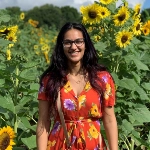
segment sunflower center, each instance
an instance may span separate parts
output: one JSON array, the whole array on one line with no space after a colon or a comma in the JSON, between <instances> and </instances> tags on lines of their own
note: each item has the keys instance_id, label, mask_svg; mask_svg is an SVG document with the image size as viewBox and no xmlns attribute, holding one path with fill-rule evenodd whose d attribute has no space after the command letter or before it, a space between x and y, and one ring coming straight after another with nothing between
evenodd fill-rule
<instances>
[{"instance_id":1,"label":"sunflower center","mask_svg":"<svg viewBox=\"0 0 150 150\"><path fill-rule=\"evenodd\" d=\"M9 134L4 132L4 134L3 132L0 136L0 150L4 150L9 146L10 142L10 138Z\"/></svg>"},{"instance_id":2,"label":"sunflower center","mask_svg":"<svg viewBox=\"0 0 150 150\"><path fill-rule=\"evenodd\" d=\"M105 12L101 12L101 13L104 17L105 13Z\"/></svg>"},{"instance_id":3,"label":"sunflower center","mask_svg":"<svg viewBox=\"0 0 150 150\"><path fill-rule=\"evenodd\" d=\"M140 31L140 25L139 23L136 27L137 32L139 29Z\"/></svg>"},{"instance_id":4,"label":"sunflower center","mask_svg":"<svg viewBox=\"0 0 150 150\"><path fill-rule=\"evenodd\" d=\"M89 17L93 19L95 19L97 17L97 13L94 11L89 11L88 14Z\"/></svg>"},{"instance_id":5,"label":"sunflower center","mask_svg":"<svg viewBox=\"0 0 150 150\"><path fill-rule=\"evenodd\" d=\"M120 15L119 14L118 19L119 21L123 21L125 19L126 15L124 14Z\"/></svg>"},{"instance_id":6,"label":"sunflower center","mask_svg":"<svg viewBox=\"0 0 150 150\"><path fill-rule=\"evenodd\" d=\"M128 40L128 38L125 34L121 39L121 42L124 43Z\"/></svg>"},{"instance_id":7,"label":"sunflower center","mask_svg":"<svg viewBox=\"0 0 150 150\"><path fill-rule=\"evenodd\" d=\"M9 41L13 41L13 37L9 37Z\"/></svg>"}]
</instances>

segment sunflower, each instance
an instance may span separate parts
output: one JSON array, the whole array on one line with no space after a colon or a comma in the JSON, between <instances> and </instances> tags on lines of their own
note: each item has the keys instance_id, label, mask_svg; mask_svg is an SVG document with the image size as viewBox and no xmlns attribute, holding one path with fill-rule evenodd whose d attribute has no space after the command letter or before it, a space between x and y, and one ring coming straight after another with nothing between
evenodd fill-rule
<instances>
[{"instance_id":1,"label":"sunflower","mask_svg":"<svg viewBox=\"0 0 150 150\"><path fill-rule=\"evenodd\" d=\"M13 142L13 138L15 138L15 134L13 130L10 126L6 126L8 127L4 127L0 129L0 150L12 150L12 146L15 145L14 140Z\"/></svg>"},{"instance_id":2,"label":"sunflower","mask_svg":"<svg viewBox=\"0 0 150 150\"><path fill-rule=\"evenodd\" d=\"M49 44L43 44L43 46L41 48L42 51L48 50L47 51L51 48L47 45Z\"/></svg>"},{"instance_id":3,"label":"sunflower","mask_svg":"<svg viewBox=\"0 0 150 150\"><path fill-rule=\"evenodd\" d=\"M139 14L141 9L141 4L137 4L136 6L135 4L134 10L135 14Z\"/></svg>"},{"instance_id":4,"label":"sunflower","mask_svg":"<svg viewBox=\"0 0 150 150\"><path fill-rule=\"evenodd\" d=\"M34 45L34 50L36 50L40 47L38 45Z\"/></svg>"},{"instance_id":5,"label":"sunflower","mask_svg":"<svg viewBox=\"0 0 150 150\"><path fill-rule=\"evenodd\" d=\"M50 60L48 54L50 52L47 51L42 52L44 53L44 56L46 60L47 64L51 63L50 62Z\"/></svg>"},{"instance_id":6,"label":"sunflower","mask_svg":"<svg viewBox=\"0 0 150 150\"><path fill-rule=\"evenodd\" d=\"M129 5L127 1L125 1L124 4L125 7L129 7L127 6Z\"/></svg>"},{"instance_id":7,"label":"sunflower","mask_svg":"<svg viewBox=\"0 0 150 150\"><path fill-rule=\"evenodd\" d=\"M3 34L1 35L5 34L7 33L5 33L7 29L6 27L2 27L4 28L0 29L0 35Z\"/></svg>"},{"instance_id":8,"label":"sunflower","mask_svg":"<svg viewBox=\"0 0 150 150\"><path fill-rule=\"evenodd\" d=\"M28 22L30 24L34 27L38 27L36 26L40 23L39 22L35 20L29 19Z\"/></svg>"},{"instance_id":9,"label":"sunflower","mask_svg":"<svg viewBox=\"0 0 150 150\"><path fill-rule=\"evenodd\" d=\"M7 39L10 41L16 42L17 40L17 36L15 34L11 33L7 35L6 38Z\"/></svg>"},{"instance_id":10,"label":"sunflower","mask_svg":"<svg viewBox=\"0 0 150 150\"><path fill-rule=\"evenodd\" d=\"M123 30L122 32L118 32L118 34L116 36L116 42L117 46L122 47L120 48L125 47L130 44L130 42L132 38L132 32L127 31Z\"/></svg>"},{"instance_id":11,"label":"sunflower","mask_svg":"<svg viewBox=\"0 0 150 150\"><path fill-rule=\"evenodd\" d=\"M92 25L93 24L99 23L101 19L101 15L99 11L101 7L97 4L94 3L94 4L84 7L85 6L81 6L80 11L82 13L83 17L83 22L84 24L88 24L88 23Z\"/></svg>"},{"instance_id":12,"label":"sunflower","mask_svg":"<svg viewBox=\"0 0 150 150\"><path fill-rule=\"evenodd\" d=\"M10 32L8 33L16 34L16 33L18 30L18 25L14 25L16 26L7 27L9 28L7 30Z\"/></svg>"},{"instance_id":13,"label":"sunflower","mask_svg":"<svg viewBox=\"0 0 150 150\"><path fill-rule=\"evenodd\" d=\"M145 36L149 34L150 34L150 29L144 26L142 28L143 33Z\"/></svg>"},{"instance_id":14,"label":"sunflower","mask_svg":"<svg viewBox=\"0 0 150 150\"><path fill-rule=\"evenodd\" d=\"M110 11L105 7L100 6L99 13L100 11L100 15L102 19L105 18L110 15Z\"/></svg>"},{"instance_id":15,"label":"sunflower","mask_svg":"<svg viewBox=\"0 0 150 150\"><path fill-rule=\"evenodd\" d=\"M95 35L94 38L95 43L96 42L100 41L101 37L99 35Z\"/></svg>"},{"instance_id":16,"label":"sunflower","mask_svg":"<svg viewBox=\"0 0 150 150\"><path fill-rule=\"evenodd\" d=\"M117 14L113 16L114 20L115 26L120 26L124 24L129 18L130 17L129 12L127 7L122 6L119 10Z\"/></svg>"},{"instance_id":17,"label":"sunflower","mask_svg":"<svg viewBox=\"0 0 150 150\"><path fill-rule=\"evenodd\" d=\"M6 52L7 60L11 60L11 53L10 49L9 50L8 48Z\"/></svg>"},{"instance_id":18,"label":"sunflower","mask_svg":"<svg viewBox=\"0 0 150 150\"><path fill-rule=\"evenodd\" d=\"M20 19L23 20L25 18L25 14L22 12L20 15Z\"/></svg>"},{"instance_id":19,"label":"sunflower","mask_svg":"<svg viewBox=\"0 0 150 150\"><path fill-rule=\"evenodd\" d=\"M8 44L8 48L12 48L14 45L15 44Z\"/></svg>"},{"instance_id":20,"label":"sunflower","mask_svg":"<svg viewBox=\"0 0 150 150\"><path fill-rule=\"evenodd\" d=\"M150 29L150 20L148 20L145 24L144 26Z\"/></svg>"},{"instance_id":21,"label":"sunflower","mask_svg":"<svg viewBox=\"0 0 150 150\"><path fill-rule=\"evenodd\" d=\"M107 5L113 2L115 0L100 0L100 3Z\"/></svg>"},{"instance_id":22,"label":"sunflower","mask_svg":"<svg viewBox=\"0 0 150 150\"><path fill-rule=\"evenodd\" d=\"M140 19L138 18L137 18L134 23L132 28L132 32L133 30L134 35L141 35L142 24Z\"/></svg>"}]
</instances>

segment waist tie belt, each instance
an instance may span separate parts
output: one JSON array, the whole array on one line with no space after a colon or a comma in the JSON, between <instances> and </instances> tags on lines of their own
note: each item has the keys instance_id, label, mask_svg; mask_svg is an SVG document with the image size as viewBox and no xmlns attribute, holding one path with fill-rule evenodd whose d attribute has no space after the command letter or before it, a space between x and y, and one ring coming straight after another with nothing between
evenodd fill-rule
<instances>
[{"instance_id":1,"label":"waist tie belt","mask_svg":"<svg viewBox=\"0 0 150 150\"><path fill-rule=\"evenodd\" d=\"M77 139L77 144L78 146L84 148L85 150L86 146L86 142L85 139L84 132L85 131L81 130L84 124L87 123L95 121L97 121L97 119L83 119L79 120L65 120L65 123L70 123L70 128L68 132L68 135L70 139L71 143L72 146L75 142ZM72 136L72 140L71 138Z\"/></svg>"}]
</instances>

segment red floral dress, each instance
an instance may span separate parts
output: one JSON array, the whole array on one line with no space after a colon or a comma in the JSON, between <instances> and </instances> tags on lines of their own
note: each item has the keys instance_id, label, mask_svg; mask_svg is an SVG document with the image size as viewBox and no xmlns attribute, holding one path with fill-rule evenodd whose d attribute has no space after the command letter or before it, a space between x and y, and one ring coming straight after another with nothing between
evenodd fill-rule
<instances>
[{"instance_id":1,"label":"red floral dress","mask_svg":"<svg viewBox=\"0 0 150 150\"><path fill-rule=\"evenodd\" d=\"M71 150L97 150L101 148L101 150L104 150L105 144L100 132L100 123L99 119L103 116L102 107L101 109L102 104L105 106L114 106L115 102L115 91L113 79L109 73L105 71L103 71L98 73L98 75L102 82L99 83L101 86L104 92L103 103L98 93L91 87L90 82L87 82L83 90L77 98L72 88L69 81L67 82L65 86L61 89L60 94L62 110L64 115L66 125L70 141L72 146ZM54 124L52 130L51 130L49 135L48 140L47 150L65 150L66 148L66 142L63 129L59 116L57 111L57 116L54 122ZM38 100L47 100L44 90L46 85L45 81L44 79L43 84L40 88L38 95Z\"/></svg>"}]
</instances>

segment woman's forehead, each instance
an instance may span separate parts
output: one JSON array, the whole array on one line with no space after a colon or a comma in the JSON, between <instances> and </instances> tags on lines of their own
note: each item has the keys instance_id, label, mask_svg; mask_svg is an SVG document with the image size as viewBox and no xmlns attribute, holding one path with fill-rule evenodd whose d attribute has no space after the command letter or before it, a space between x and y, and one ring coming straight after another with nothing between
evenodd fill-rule
<instances>
[{"instance_id":1,"label":"woman's forehead","mask_svg":"<svg viewBox=\"0 0 150 150\"><path fill-rule=\"evenodd\" d=\"M68 38L66 39L70 38L69 39L79 38L83 38L83 33L79 30L75 29L71 29L67 31L64 35L64 39Z\"/></svg>"}]
</instances>

